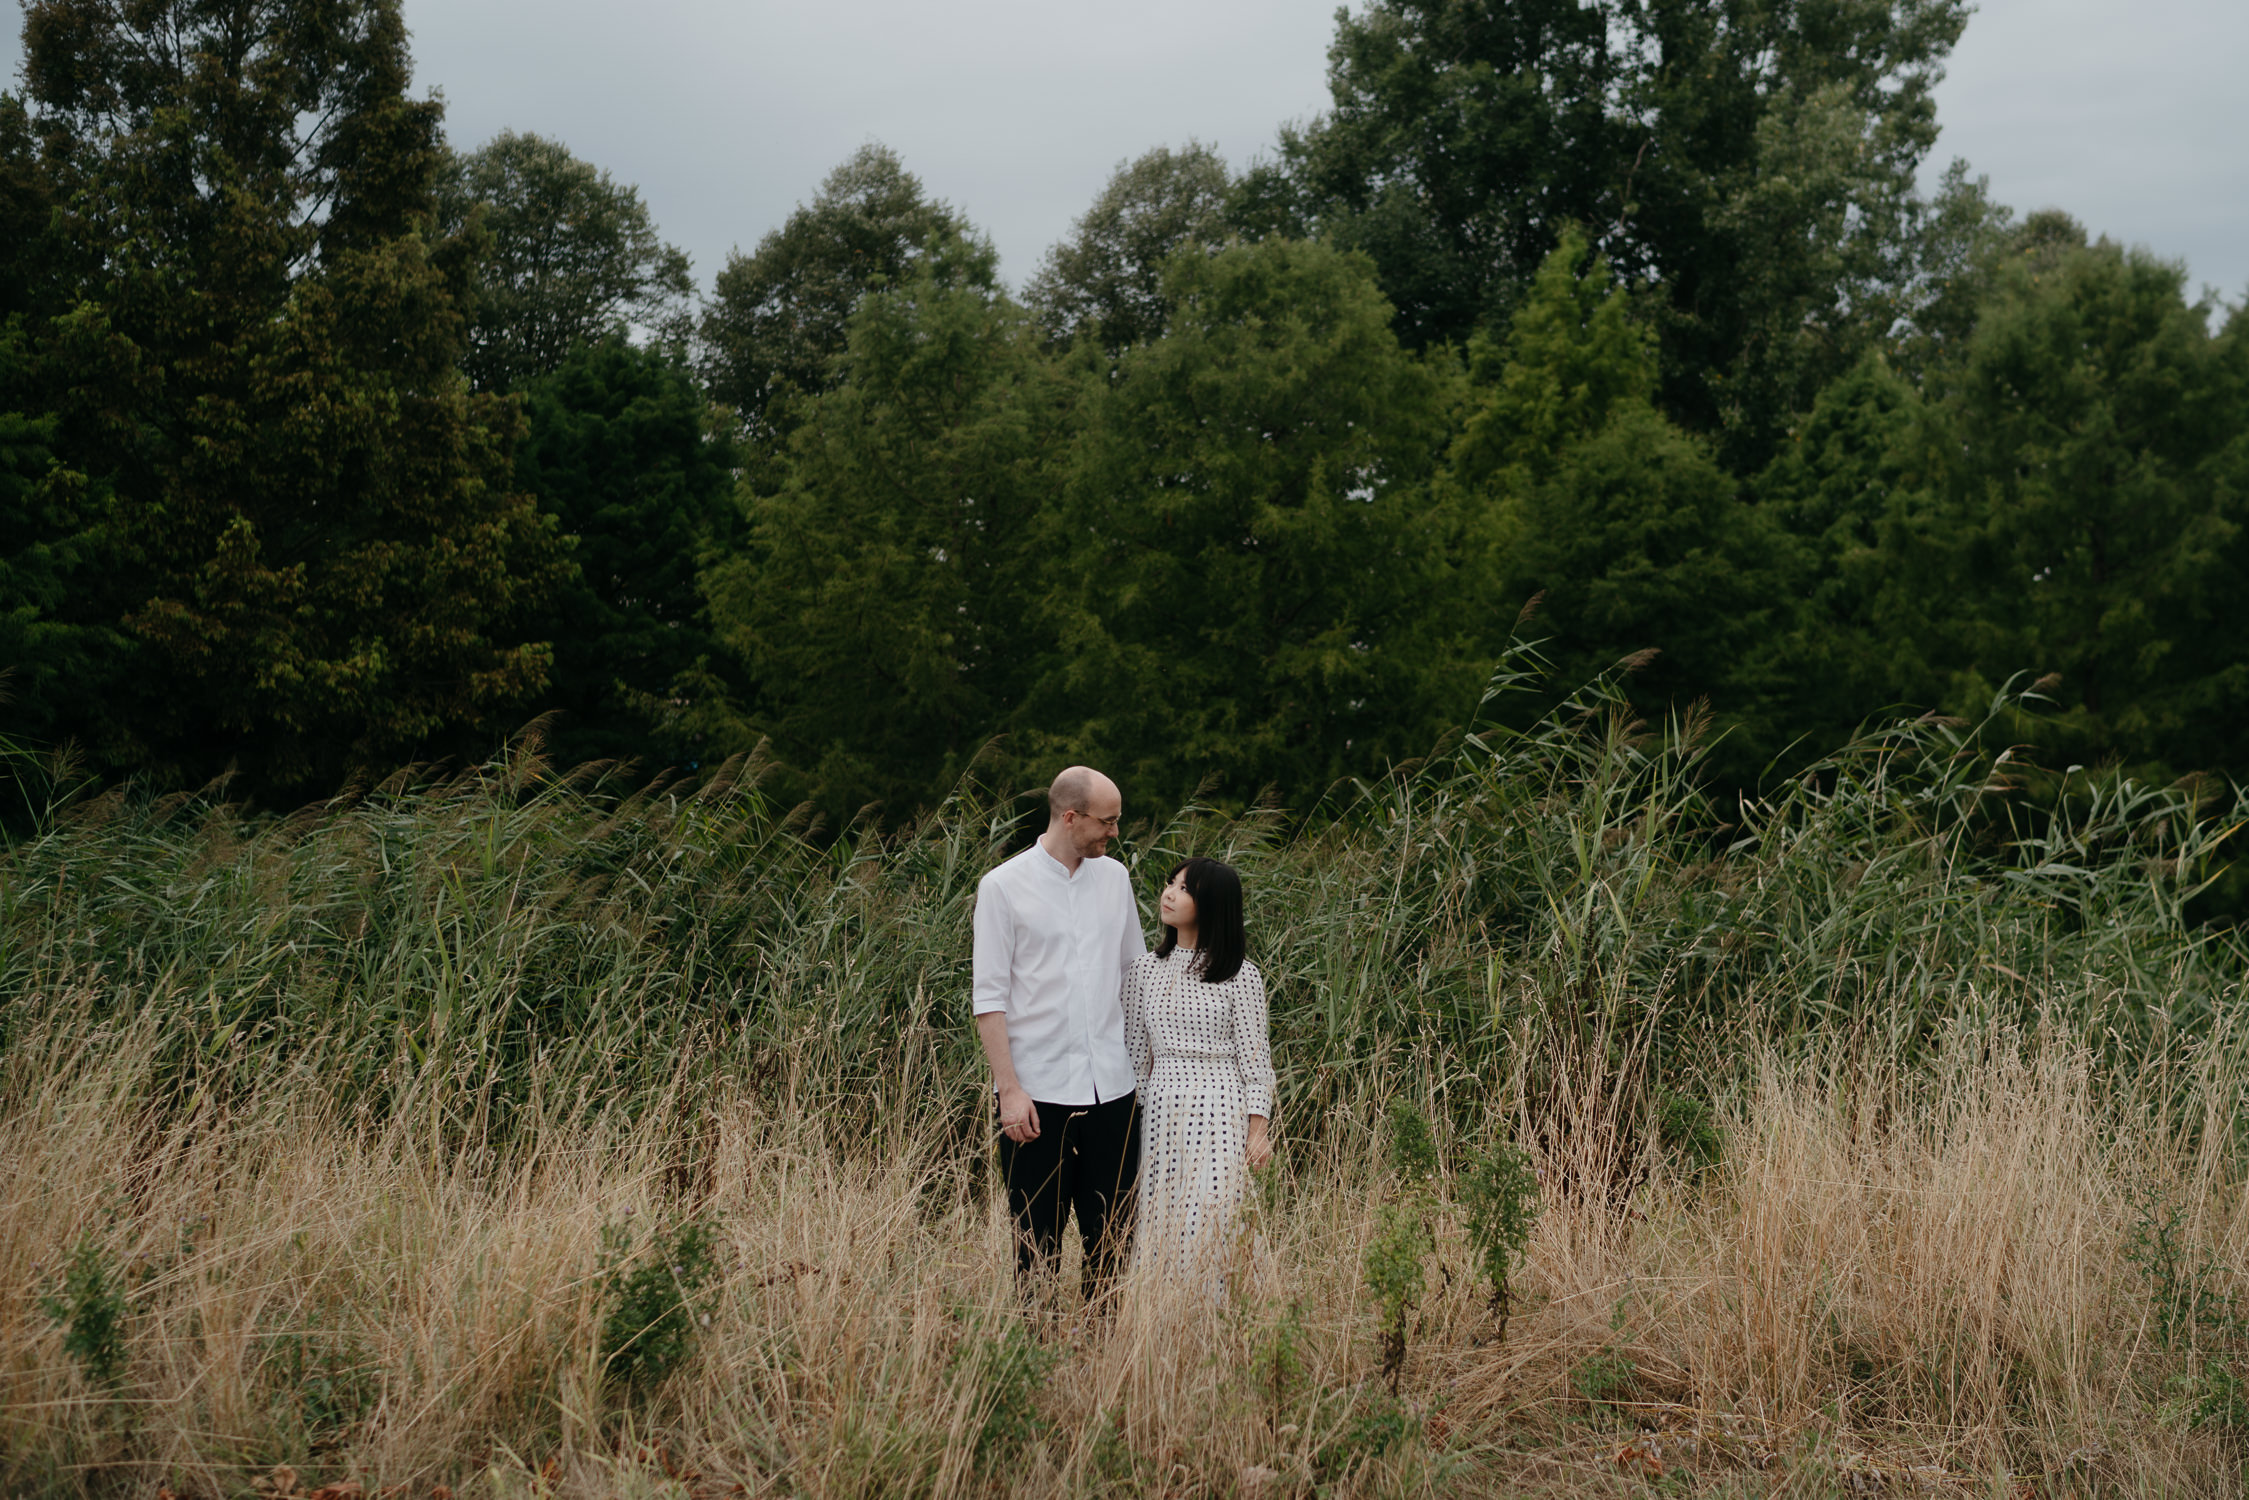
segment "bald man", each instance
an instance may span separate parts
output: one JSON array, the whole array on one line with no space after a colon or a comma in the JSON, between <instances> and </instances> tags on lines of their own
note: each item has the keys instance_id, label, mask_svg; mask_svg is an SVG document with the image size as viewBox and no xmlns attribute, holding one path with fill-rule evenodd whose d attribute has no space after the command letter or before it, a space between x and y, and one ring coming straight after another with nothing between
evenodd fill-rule
<instances>
[{"instance_id":1,"label":"bald man","mask_svg":"<svg viewBox=\"0 0 2249 1500\"><path fill-rule=\"evenodd\" d=\"M1083 1247L1085 1296L1094 1303L1109 1289L1131 1237L1131 1196L1139 1166L1139 1122L1120 999L1123 972L1146 948L1125 866L1106 855L1121 818L1121 792L1107 776L1076 765L1056 775L1049 790L1050 824L1033 846L988 873L979 885L974 921L973 1012L992 1075L1000 1130L999 1159L1015 1230L1018 1284L1025 1288L1054 1261L1065 1222L1074 1208Z\"/></svg>"}]
</instances>

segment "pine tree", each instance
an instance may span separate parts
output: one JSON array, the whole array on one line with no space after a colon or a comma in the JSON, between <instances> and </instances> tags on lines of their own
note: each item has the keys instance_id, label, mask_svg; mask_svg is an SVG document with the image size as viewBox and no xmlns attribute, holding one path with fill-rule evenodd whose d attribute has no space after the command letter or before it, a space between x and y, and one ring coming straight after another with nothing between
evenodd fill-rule
<instances>
[{"instance_id":1,"label":"pine tree","mask_svg":"<svg viewBox=\"0 0 2249 1500\"><path fill-rule=\"evenodd\" d=\"M849 322L835 388L801 406L781 482L768 494L749 494L750 533L740 554L715 564L706 579L714 625L750 683L730 719L725 704L705 700L681 727L717 749L769 741L787 791L812 798L831 820L847 819L870 802L897 819L939 799L989 738L1014 722L1033 670L1046 652L1028 614L1044 590L1045 509L1056 489L1078 389L1042 352L1039 331L1019 306L983 283L981 246L944 245L908 280L864 297Z\"/></svg>"},{"instance_id":2,"label":"pine tree","mask_svg":"<svg viewBox=\"0 0 2249 1500\"><path fill-rule=\"evenodd\" d=\"M433 239L431 186L442 160L439 104L410 99L406 31L394 0L168 0L122 9L94 0L40 0L25 12L25 79L73 248L74 305L36 330L45 380L58 390L58 456L113 492L119 612L148 659L129 713L151 764L167 777L202 778L234 762L264 788L321 788L350 766L379 766L432 748L482 749L543 682L549 653L511 627L561 573L550 532L509 477L519 418L508 402L471 396L460 370L473 242Z\"/></svg>"},{"instance_id":3,"label":"pine tree","mask_svg":"<svg viewBox=\"0 0 2249 1500\"><path fill-rule=\"evenodd\" d=\"M708 662L715 652L697 579L705 559L732 546L740 518L733 501L732 448L708 432L706 404L687 370L666 354L614 338L580 349L524 392L529 430L517 454L515 477L567 539L576 572L535 629L554 643L554 667L540 705L563 712L551 754L565 764L601 756L654 759L665 752L659 733L675 680Z\"/></svg>"},{"instance_id":4,"label":"pine tree","mask_svg":"<svg viewBox=\"0 0 2249 1500\"><path fill-rule=\"evenodd\" d=\"M1959 362L1944 380L1933 443L1945 457L1938 517L1958 624L1943 641L1949 706L1978 709L2012 673L2058 673L2064 753L2088 763L2109 756L2169 771L2241 767L2249 706L2240 645L2245 629L2240 540L2244 518L2238 438L2249 415L2226 341L2209 333L2209 307L2186 300L2182 267L2104 241L2089 245L2075 232L2030 234L2000 273Z\"/></svg>"},{"instance_id":5,"label":"pine tree","mask_svg":"<svg viewBox=\"0 0 2249 1500\"><path fill-rule=\"evenodd\" d=\"M1543 264L1504 343L1478 346L1473 373L1484 387L1455 448L1454 479L1480 511L1488 595L1509 608L1486 617L1487 629L1510 619L1513 605L1541 599L1539 628L1563 681L1584 679L1651 650L1629 687L1650 715L1685 711L1695 699L1708 698L1733 732L1721 764L1728 776L1751 779L1772 742L1771 697L1783 686L1762 676L1748 645L1777 627L1779 546L1767 517L1744 501L1707 446L1659 414L1650 398L1657 375L1652 340L1629 318L1628 301L1606 266L1573 232Z\"/></svg>"},{"instance_id":6,"label":"pine tree","mask_svg":"<svg viewBox=\"0 0 2249 1500\"><path fill-rule=\"evenodd\" d=\"M1099 372L1056 550L1065 565L1048 607L1064 650L1057 671L1043 675L1031 723L1072 726L1072 744L1158 799L1185 799L1209 776L1218 796L1239 805L1270 785L1301 810L1342 777L1426 753L1444 726L1470 709L1481 673L1452 650L1460 617L1447 603L1446 523L1429 484L1455 395L1450 364L1404 351L1366 259L1312 243L1275 240L1171 258L1163 291L1175 310L1166 336L1123 353L1111 375Z\"/></svg>"}]
</instances>

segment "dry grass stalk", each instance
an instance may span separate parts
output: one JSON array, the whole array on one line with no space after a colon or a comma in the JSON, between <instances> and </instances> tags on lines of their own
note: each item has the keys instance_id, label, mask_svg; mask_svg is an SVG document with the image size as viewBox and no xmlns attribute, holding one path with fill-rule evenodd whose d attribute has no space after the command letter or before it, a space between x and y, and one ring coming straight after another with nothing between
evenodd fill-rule
<instances>
[{"instance_id":1,"label":"dry grass stalk","mask_svg":"<svg viewBox=\"0 0 2249 1500\"><path fill-rule=\"evenodd\" d=\"M1374 1393L1372 1319L1358 1271L1381 1191L1367 1132L1337 1127L1269 1187L1230 1292L1139 1287L1111 1326L1069 1312L1025 1322L1005 1277L1005 1227L940 1130L897 1127L871 1151L853 1119L778 1113L739 1092L698 1119L708 1167L680 1187L677 1106L528 1128L504 1151L428 1131L412 1108L371 1129L309 1081L279 1072L250 1095L151 1121L146 1038L26 1039L16 1051L0 1145L0 1460L10 1492L240 1494L286 1465L299 1492L348 1483L378 1493L859 1495L1629 1493L1664 1474L1716 1493L1989 1492L1995 1482L2177 1495L2239 1493L2239 1439L2194 1415L2191 1380L2239 1352L2234 1334L2205 1327L2163 1345L2155 1285L2134 1247L2154 1200L2170 1205L2192 1252L2181 1263L2219 1301L2243 1291L2249 1208L2207 1131L2182 1133L2067 1044L1988 1033L1955 1036L1935 1073L1903 1077L1835 1048L1813 1061L1764 1060L1730 1110L1722 1164L1696 1179L1616 1170L1615 1109L1564 1111L1531 1149L1553 1191L1536 1233L1510 1338L1499 1348L1458 1234L1442 1228L1398 1411ZM603 1227L690 1216L720 1226L721 1263L695 1354L645 1399L628 1403L602 1379ZM114 1395L91 1385L36 1299L85 1237L127 1286L126 1375ZM2187 1094L2201 1126L2226 1125L2239 1080L2210 1066Z\"/></svg>"}]
</instances>

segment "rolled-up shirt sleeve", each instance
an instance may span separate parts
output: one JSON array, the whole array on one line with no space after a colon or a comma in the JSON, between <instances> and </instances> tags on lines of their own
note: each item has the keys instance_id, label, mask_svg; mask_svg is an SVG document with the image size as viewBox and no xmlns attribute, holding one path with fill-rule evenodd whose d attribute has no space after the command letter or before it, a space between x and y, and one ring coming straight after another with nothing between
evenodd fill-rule
<instances>
[{"instance_id":1,"label":"rolled-up shirt sleeve","mask_svg":"<svg viewBox=\"0 0 2249 1500\"><path fill-rule=\"evenodd\" d=\"M972 983L972 1015L1006 1012L1009 1008L1014 937L1014 918L1001 884L988 876L980 883L973 918Z\"/></svg>"}]
</instances>

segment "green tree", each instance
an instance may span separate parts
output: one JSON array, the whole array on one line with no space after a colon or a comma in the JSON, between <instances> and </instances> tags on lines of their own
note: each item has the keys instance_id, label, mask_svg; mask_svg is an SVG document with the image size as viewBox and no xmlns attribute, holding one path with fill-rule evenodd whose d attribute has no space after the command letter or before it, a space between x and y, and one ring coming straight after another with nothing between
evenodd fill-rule
<instances>
[{"instance_id":1,"label":"green tree","mask_svg":"<svg viewBox=\"0 0 2249 1500\"><path fill-rule=\"evenodd\" d=\"M1960 624L1940 638L1953 706L1979 705L2014 671L2059 672L2063 741L2074 759L2119 758L2178 769L2249 766L2249 702L2241 544L2244 405L2238 370L2239 315L2213 338L2207 305L2187 301L2181 266L2047 226L2005 263L1957 366L1944 378L1932 443L1946 458L1937 527L1952 569L1942 582L1959 602Z\"/></svg>"},{"instance_id":2,"label":"green tree","mask_svg":"<svg viewBox=\"0 0 2249 1500\"><path fill-rule=\"evenodd\" d=\"M1950 626L1957 598L1943 574L1951 563L1933 513L1932 469L1942 465L1929 445L1929 416L1921 393L1879 354L1871 353L1823 392L1756 484L1759 499L1788 544L1781 559L1786 595L1799 604L1785 627L1744 648L1788 688L1788 705L1777 730L1822 749L1841 743L1855 728L1884 709L1923 710L1938 705L1944 680L1929 658Z\"/></svg>"},{"instance_id":3,"label":"green tree","mask_svg":"<svg viewBox=\"0 0 2249 1500\"><path fill-rule=\"evenodd\" d=\"M0 702L9 734L50 743L72 734L105 745L105 702L123 663L125 642L99 612L102 497L91 490L84 475L63 466L52 452L55 420L8 407L24 403L22 338L14 328L0 327L0 679Z\"/></svg>"},{"instance_id":4,"label":"green tree","mask_svg":"<svg viewBox=\"0 0 2249 1500\"><path fill-rule=\"evenodd\" d=\"M55 455L58 421L51 394L39 377L31 332L53 311L61 293L57 273L63 249L54 230L54 193L28 114L18 99L0 95L0 708L7 735L50 743L68 735L100 744L106 740L104 708L125 656L123 640L103 613L103 495Z\"/></svg>"},{"instance_id":5,"label":"green tree","mask_svg":"<svg viewBox=\"0 0 2249 1500\"><path fill-rule=\"evenodd\" d=\"M553 641L554 664L542 704L565 715L553 752L563 762L615 756L651 757L660 749L654 736L673 682L715 654L697 578L706 556L730 545L736 525L731 447L706 431L706 406L690 374L673 358L614 337L578 349L524 392L529 430L516 455L515 478L570 540L577 571L534 630Z\"/></svg>"},{"instance_id":6,"label":"green tree","mask_svg":"<svg viewBox=\"0 0 2249 1500\"><path fill-rule=\"evenodd\" d=\"M55 393L56 457L110 492L117 552L107 588L146 658L129 711L151 764L168 776L202 777L236 762L263 787L294 787L427 748L514 711L543 681L548 651L509 628L558 573L551 534L509 479L517 416L505 402L471 396L459 370L471 243L430 239L431 187L442 161L438 103L410 99L406 31L394 0L157 0L123 9L99 0L44 0L26 7L24 78L72 251L70 307L32 330L45 386Z\"/></svg>"},{"instance_id":7,"label":"green tree","mask_svg":"<svg viewBox=\"0 0 2249 1500\"><path fill-rule=\"evenodd\" d=\"M692 287L687 254L661 240L639 191L576 157L559 141L506 130L472 153L451 157L438 186L440 230L456 234L477 214L488 243L479 265L465 367L478 389L508 391L556 369L572 351L631 324L682 341Z\"/></svg>"},{"instance_id":8,"label":"green tree","mask_svg":"<svg viewBox=\"0 0 2249 1500\"><path fill-rule=\"evenodd\" d=\"M1775 627L1777 538L1763 513L1745 503L1704 442L1672 425L1651 403L1657 371L1651 341L1628 317L1628 298L1574 233L1545 262L1503 345L1479 344L1472 373L1484 387L1455 447L1453 475L1479 515L1486 547L1480 569L1501 602L1541 598L1549 651L1566 680L1591 676L1634 654L1653 651L1631 684L1635 698L1652 713L1681 709L1707 696L1736 731L1724 764L1732 776L1754 775L1754 757L1770 751L1768 700L1777 685L1757 678L1746 646Z\"/></svg>"},{"instance_id":9,"label":"green tree","mask_svg":"<svg viewBox=\"0 0 2249 1500\"><path fill-rule=\"evenodd\" d=\"M1422 360L1400 347L1367 259L1313 243L1272 240L1172 257L1162 290L1176 310L1164 338L1129 350L1098 380L1055 553L1065 565L1049 605L1064 652L1040 687L1027 723L1072 726L1072 742L1137 788L1178 800L1215 774L1223 797L1244 801L1269 784L1303 807L1340 777L1428 751L1436 735L1471 706L1480 669L1451 650L1460 622L1448 606L1447 520L1429 484L1447 435L1456 384L1447 362Z\"/></svg>"},{"instance_id":10,"label":"green tree","mask_svg":"<svg viewBox=\"0 0 2249 1500\"><path fill-rule=\"evenodd\" d=\"M1795 413L1910 308L1925 223L1944 216L1915 193L1914 176L1936 133L1931 90L1967 14L1963 0L1410 0L1377 0L1361 13L1340 15L1331 57L1332 110L1305 130L1285 132L1281 157L1246 182L1236 212L1244 221L1316 229L1373 255L1411 345L1465 340L1479 327L1501 327L1568 226L1581 226L1628 284L1647 286L1660 310L1660 393L1665 408L1692 428L1717 437L1730 464L1760 465Z\"/></svg>"},{"instance_id":11,"label":"green tree","mask_svg":"<svg viewBox=\"0 0 2249 1500\"><path fill-rule=\"evenodd\" d=\"M987 738L1012 722L1043 652L1029 616L1044 587L1045 509L1057 487L1074 418L1077 384L1043 355L1037 330L1020 308L984 283L981 246L940 246L907 281L865 297L850 320L836 387L805 404L787 451L786 477L771 495L750 494L750 538L740 554L713 567L707 582L714 624L751 683L732 726L714 703L688 726L739 749L765 736L795 784L834 819L874 802L898 818L942 796Z\"/></svg>"},{"instance_id":12,"label":"green tree","mask_svg":"<svg viewBox=\"0 0 2249 1500\"><path fill-rule=\"evenodd\" d=\"M791 392L811 395L830 389L841 379L835 360L846 350L850 315L869 288L906 283L937 248L946 245L956 271L987 288L996 286L996 257L955 209L925 197L921 184L889 148L869 144L831 172L810 204L799 207L748 256L735 252L718 274L700 326L703 375L713 398L740 411L753 436L771 442L783 428L777 408Z\"/></svg>"},{"instance_id":13,"label":"green tree","mask_svg":"<svg viewBox=\"0 0 2249 1500\"><path fill-rule=\"evenodd\" d=\"M1025 301L1055 340L1065 342L1081 333L1113 352L1161 336L1172 312L1162 287L1165 261L1188 244L1214 245L1226 238L1230 175L1222 158L1211 148L1192 141L1177 152L1161 147L1119 167L1092 206L1074 223L1071 236L1054 246L1025 289Z\"/></svg>"}]
</instances>

